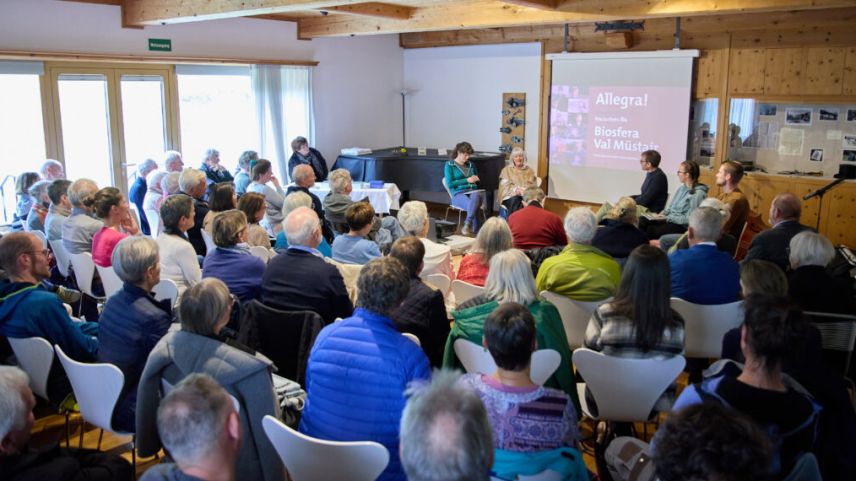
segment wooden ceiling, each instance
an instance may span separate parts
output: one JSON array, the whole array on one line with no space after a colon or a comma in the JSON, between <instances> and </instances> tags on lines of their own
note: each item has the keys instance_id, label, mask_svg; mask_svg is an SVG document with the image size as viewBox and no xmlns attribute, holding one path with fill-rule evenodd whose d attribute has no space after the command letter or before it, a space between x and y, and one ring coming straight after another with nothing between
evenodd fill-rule
<instances>
[{"instance_id":1,"label":"wooden ceiling","mask_svg":"<svg viewBox=\"0 0 856 481\"><path fill-rule=\"evenodd\" d=\"M798 15L803 11L849 8L856 8L856 0L385 0L381 2L368 2L361 0L66 0L116 5L122 8L123 26L132 27L193 22L239 17L251 17L297 22L298 37L304 39L335 36L454 31L461 30L532 27L546 25L579 24L610 20L635 20L673 18L691 19L697 17L730 17L750 22L758 14Z\"/></svg>"}]
</instances>

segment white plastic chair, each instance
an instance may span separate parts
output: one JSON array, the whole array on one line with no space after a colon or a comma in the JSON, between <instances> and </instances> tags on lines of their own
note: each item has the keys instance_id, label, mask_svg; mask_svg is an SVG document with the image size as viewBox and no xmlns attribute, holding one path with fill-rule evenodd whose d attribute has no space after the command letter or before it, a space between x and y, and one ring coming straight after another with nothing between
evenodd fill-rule
<instances>
[{"instance_id":1,"label":"white plastic chair","mask_svg":"<svg viewBox=\"0 0 856 481\"><path fill-rule=\"evenodd\" d=\"M217 247L213 240L212 236L205 230L201 229L200 231L206 246L206 252L212 252Z\"/></svg>"},{"instance_id":2,"label":"white plastic chair","mask_svg":"<svg viewBox=\"0 0 856 481\"><path fill-rule=\"evenodd\" d=\"M119 431L112 427L112 418L113 412L124 384L124 376L120 369L114 365L106 363L82 363L74 360L67 356L58 344L54 348L70 382L83 419L101 429L97 450L100 449L104 429L119 436L132 436L131 446L132 462L135 470L136 464L135 439L134 433ZM82 447L83 430L81 428L80 439L80 444Z\"/></svg>"},{"instance_id":3,"label":"white plastic chair","mask_svg":"<svg viewBox=\"0 0 856 481\"><path fill-rule=\"evenodd\" d=\"M266 415L262 421L264 431L282 460L292 480L297 481L327 481L336 480L363 481L374 481L386 467L389 461L389 453L383 445L373 441L351 442L343 442L320 440L302 434L290 428L271 415Z\"/></svg>"},{"instance_id":4,"label":"white plastic chair","mask_svg":"<svg viewBox=\"0 0 856 481\"><path fill-rule=\"evenodd\" d=\"M425 277L424 282L429 285L434 287L442 293L445 298L448 294L451 283L449 277L444 274L440 273L433 273L435 274L430 274Z\"/></svg>"},{"instance_id":5,"label":"white plastic chair","mask_svg":"<svg viewBox=\"0 0 856 481\"><path fill-rule=\"evenodd\" d=\"M95 265L92 259L91 253L85 252L77 254L70 254L71 263L77 284L82 292L96 299L101 299L101 297L94 294L92 290L92 283L95 271Z\"/></svg>"},{"instance_id":6,"label":"white plastic chair","mask_svg":"<svg viewBox=\"0 0 856 481\"><path fill-rule=\"evenodd\" d=\"M249 249L251 254L256 257L260 258L262 260L266 263L268 263L270 259L274 256L273 250L260 246L251 246Z\"/></svg>"},{"instance_id":7,"label":"white plastic chair","mask_svg":"<svg viewBox=\"0 0 856 481\"><path fill-rule=\"evenodd\" d=\"M451 288L456 304L459 305L472 298L482 294L485 290L484 287L477 286L463 281L457 280L451 281Z\"/></svg>"},{"instance_id":8,"label":"white plastic chair","mask_svg":"<svg viewBox=\"0 0 856 481\"><path fill-rule=\"evenodd\" d=\"M34 394L48 401L47 386L48 377L54 356L54 352L49 342L45 339L41 337L33 337L29 338L7 338L14 353L20 368L28 374L30 387Z\"/></svg>"},{"instance_id":9,"label":"white plastic chair","mask_svg":"<svg viewBox=\"0 0 856 481\"><path fill-rule=\"evenodd\" d=\"M411 341L415 343L416 345L421 347L421 343L418 337L414 334L408 332L402 333L402 335L407 338Z\"/></svg>"},{"instance_id":10,"label":"white plastic chair","mask_svg":"<svg viewBox=\"0 0 856 481\"><path fill-rule=\"evenodd\" d=\"M123 282L112 267L106 267L95 265L96 269L98 272L102 282L106 297L108 298L123 288Z\"/></svg>"},{"instance_id":11,"label":"white plastic chair","mask_svg":"<svg viewBox=\"0 0 856 481\"><path fill-rule=\"evenodd\" d=\"M178 288L174 280L162 278L158 284L153 287L152 292L156 300L170 299L172 308L175 306L178 298Z\"/></svg>"},{"instance_id":12,"label":"white plastic chair","mask_svg":"<svg viewBox=\"0 0 856 481\"><path fill-rule=\"evenodd\" d=\"M669 358L654 358L642 359L614 357L585 348L579 348L573 352L573 363L586 382L577 384L582 413L589 418L628 422L646 422L655 404L665 390L673 383L685 366L684 356L676 356ZM585 399L586 386L597 403L598 416L593 416Z\"/></svg>"},{"instance_id":13,"label":"white plastic chair","mask_svg":"<svg viewBox=\"0 0 856 481\"><path fill-rule=\"evenodd\" d=\"M595 309L601 304L612 301L611 297L601 301L593 301L589 302L573 300L565 296L547 291L542 291L540 294L543 298L554 305L559 312L566 335L571 350L584 346L585 333L588 323Z\"/></svg>"},{"instance_id":14,"label":"white plastic chair","mask_svg":"<svg viewBox=\"0 0 856 481\"><path fill-rule=\"evenodd\" d=\"M723 337L729 330L740 326L744 317L742 300L727 304L711 305L694 304L681 299L672 297L670 306L683 317L685 323L684 327L685 331L684 355L689 358L719 358L721 354Z\"/></svg>"},{"instance_id":15,"label":"white plastic chair","mask_svg":"<svg viewBox=\"0 0 856 481\"><path fill-rule=\"evenodd\" d=\"M821 338L822 349L834 351L838 351L846 353L843 373L847 376L851 360L852 354L854 350L854 342L856 342L856 315L849 315L829 313L806 311L805 315L812 325L816 327L820 332Z\"/></svg>"},{"instance_id":16,"label":"white plastic chair","mask_svg":"<svg viewBox=\"0 0 856 481\"><path fill-rule=\"evenodd\" d=\"M457 339L453 346L457 356L468 373L493 374L497 369L495 362L487 349L466 339ZM553 349L541 349L532 352L530 363L530 378L535 384L542 385L553 375L561 362L561 355Z\"/></svg>"},{"instance_id":17,"label":"white plastic chair","mask_svg":"<svg viewBox=\"0 0 856 481\"><path fill-rule=\"evenodd\" d=\"M145 209L144 211L148 221L150 229L151 237L155 238L160 235L162 229L162 225L160 220L160 216L158 211L154 209Z\"/></svg>"},{"instance_id":18,"label":"white plastic chair","mask_svg":"<svg viewBox=\"0 0 856 481\"><path fill-rule=\"evenodd\" d=\"M64 247L61 240L50 240L49 244L57 263L57 267L63 277L68 278L71 273L70 271L71 263L70 255Z\"/></svg>"}]
</instances>

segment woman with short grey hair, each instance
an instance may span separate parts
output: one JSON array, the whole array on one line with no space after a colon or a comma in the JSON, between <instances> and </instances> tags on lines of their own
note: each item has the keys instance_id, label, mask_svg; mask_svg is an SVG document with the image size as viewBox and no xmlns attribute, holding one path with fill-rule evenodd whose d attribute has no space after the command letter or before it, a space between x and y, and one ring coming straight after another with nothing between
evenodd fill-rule
<instances>
[{"instance_id":1,"label":"woman with short grey hair","mask_svg":"<svg viewBox=\"0 0 856 481\"><path fill-rule=\"evenodd\" d=\"M180 172L171 172L162 178L161 183L161 189L164 196L165 197L176 194L180 192Z\"/></svg>"},{"instance_id":2,"label":"woman with short grey hair","mask_svg":"<svg viewBox=\"0 0 856 481\"><path fill-rule=\"evenodd\" d=\"M470 250L461 260L457 274L457 279L478 286L484 286L488 274L491 259L497 254L513 247L513 239L511 231L506 221L500 217L490 217L479 231L474 245Z\"/></svg>"},{"instance_id":3,"label":"woman with short grey hair","mask_svg":"<svg viewBox=\"0 0 856 481\"><path fill-rule=\"evenodd\" d=\"M401 227L407 234L419 237L425 247L424 266L420 276L424 279L427 275L438 273L446 275L451 280L455 280L455 273L453 268L451 251L450 247L435 242L427 238L428 231L430 227L427 208L424 202L418 201L407 201L399 211L397 217Z\"/></svg>"},{"instance_id":4,"label":"woman with short grey hair","mask_svg":"<svg viewBox=\"0 0 856 481\"><path fill-rule=\"evenodd\" d=\"M490 271L487 277L484 293L473 298L459 305L452 315L455 321L446 344L443 364L443 368L462 369L462 365L454 351L454 342L460 338L481 345L483 336L485 319L501 304L508 302L514 302L525 306L535 319L538 349L553 349L560 353L561 359L559 367L544 385L560 389L566 393L574 402L575 408L579 406L576 384L572 372L568 342L559 312L554 305L542 299L538 296L529 258L519 249L510 249L494 255L490 262Z\"/></svg>"},{"instance_id":5,"label":"woman with short grey hair","mask_svg":"<svg viewBox=\"0 0 856 481\"><path fill-rule=\"evenodd\" d=\"M278 252L284 252L288 247L289 243L286 236L285 227L286 220L291 213L299 207L312 208L314 213L312 198L303 191L294 191L286 196L282 211L283 220L281 224L281 230L277 233L274 249ZM317 249L325 258L332 258L332 247L322 235L321 243Z\"/></svg>"},{"instance_id":6,"label":"woman with short grey hair","mask_svg":"<svg viewBox=\"0 0 856 481\"><path fill-rule=\"evenodd\" d=\"M158 245L154 240L143 236L130 236L119 241L112 253L113 268L124 284L121 290L109 297L99 318L99 339L98 361L116 365L123 373L125 382L113 415L114 426L119 430L135 432L135 419L137 387L142 369L150 352L167 331L173 319L171 300L156 301L150 292L160 281L160 262Z\"/></svg>"},{"instance_id":7,"label":"woman with short grey hair","mask_svg":"<svg viewBox=\"0 0 856 481\"><path fill-rule=\"evenodd\" d=\"M334 170L330 173L329 184L332 192L336 194L349 194L350 192L349 186L352 186L352 178L349 171L346 169L341 168Z\"/></svg>"},{"instance_id":8,"label":"woman with short grey hair","mask_svg":"<svg viewBox=\"0 0 856 481\"><path fill-rule=\"evenodd\" d=\"M247 245L248 225L246 216L241 210L233 209L216 214L212 222L213 238L216 248L209 251L204 260L202 274L203 278L211 277L220 279L228 286L229 290L243 302L258 298L261 291L262 278L265 268L265 262L251 253Z\"/></svg>"},{"instance_id":9,"label":"woman with short grey hair","mask_svg":"<svg viewBox=\"0 0 856 481\"><path fill-rule=\"evenodd\" d=\"M45 232L44 224L50 205L50 199L48 196L48 189L52 182L47 180L43 180L35 183L29 188L28 192L33 201L29 214L26 219L26 230Z\"/></svg>"},{"instance_id":10,"label":"woman with short grey hair","mask_svg":"<svg viewBox=\"0 0 856 481\"><path fill-rule=\"evenodd\" d=\"M846 279L833 278L825 268L835 258L835 250L831 242L821 234L807 230L799 233L790 240L789 249L789 260L791 269L788 274L789 297L805 311L852 314L856 311L853 284Z\"/></svg>"},{"instance_id":11,"label":"woman with short grey hair","mask_svg":"<svg viewBox=\"0 0 856 481\"><path fill-rule=\"evenodd\" d=\"M163 226L163 232L158 236L157 241L160 251L161 258L162 276L176 283L180 294L190 286L201 280L202 274L196 253L192 245L187 238L186 231L194 225L195 208L193 199L185 194L175 194L166 198L160 209L160 215Z\"/></svg>"},{"instance_id":12,"label":"woman with short grey hair","mask_svg":"<svg viewBox=\"0 0 856 481\"><path fill-rule=\"evenodd\" d=\"M242 441L237 455L235 479L267 481L285 481L285 472L279 457L265 434L261 424L266 414L280 418L280 409L273 389L272 374L273 365L268 359L227 336L227 325L232 315L234 301L228 287L217 278L206 278L188 289L179 308L181 330L168 333L157 344L146 361L138 389L139 397L136 420L137 449L142 456L152 456L163 447L157 431L157 410L161 401L162 383L175 385L190 374L197 373L208 374L240 403L239 415L242 428Z\"/></svg>"}]
</instances>

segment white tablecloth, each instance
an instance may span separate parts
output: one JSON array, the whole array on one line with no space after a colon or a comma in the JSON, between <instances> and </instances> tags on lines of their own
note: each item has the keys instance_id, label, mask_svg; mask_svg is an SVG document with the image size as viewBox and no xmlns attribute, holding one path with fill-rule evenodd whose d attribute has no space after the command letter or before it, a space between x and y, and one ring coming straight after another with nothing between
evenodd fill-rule
<instances>
[{"instance_id":1,"label":"white tablecloth","mask_svg":"<svg viewBox=\"0 0 856 481\"><path fill-rule=\"evenodd\" d=\"M354 182L352 191L350 196L353 201L359 201L367 197L375 212L379 214L389 214L391 210L398 210L400 207L399 203L401 192L395 183L385 183L383 188L371 189L368 182ZM316 184L309 190L323 201L329 192L330 188L328 182L321 182Z\"/></svg>"}]
</instances>

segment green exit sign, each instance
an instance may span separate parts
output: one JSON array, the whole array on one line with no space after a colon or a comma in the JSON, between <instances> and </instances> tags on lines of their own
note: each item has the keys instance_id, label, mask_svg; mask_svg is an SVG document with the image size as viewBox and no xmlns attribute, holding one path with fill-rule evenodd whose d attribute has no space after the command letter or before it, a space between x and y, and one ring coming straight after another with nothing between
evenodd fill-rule
<instances>
[{"instance_id":1,"label":"green exit sign","mask_svg":"<svg viewBox=\"0 0 856 481\"><path fill-rule=\"evenodd\" d=\"M164 39L148 38L148 47L149 51L163 51L168 52L172 51L171 39Z\"/></svg>"}]
</instances>

